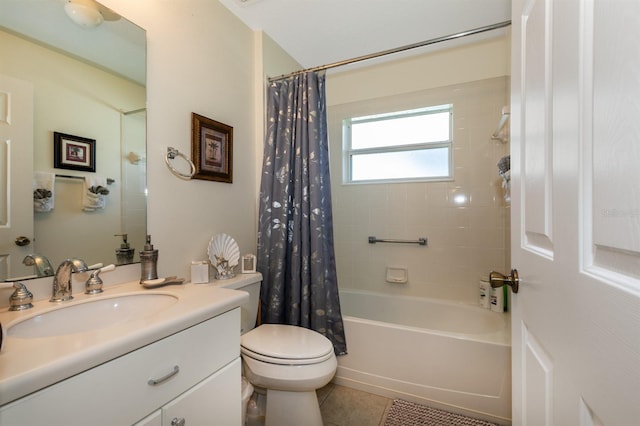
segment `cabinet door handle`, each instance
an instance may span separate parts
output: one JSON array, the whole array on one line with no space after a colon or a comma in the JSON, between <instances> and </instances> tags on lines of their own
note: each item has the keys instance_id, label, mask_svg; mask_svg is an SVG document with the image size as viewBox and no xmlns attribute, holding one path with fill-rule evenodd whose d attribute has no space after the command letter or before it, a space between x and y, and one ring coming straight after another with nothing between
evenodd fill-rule
<instances>
[{"instance_id":1,"label":"cabinet door handle","mask_svg":"<svg viewBox=\"0 0 640 426\"><path fill-rule=\"evenodd\" d=\"M157 379L149 379L148 381L148 385L154 386L160 384L165 381L179 373L179 367L180 366L176 365L173 367L173 371L172 371L166 375Z\"/></svg>"},{"instance_id":2,"label":"cabinet door handle","mask_svg":"<svg viewBox=\"0 0 640 426\"><path fill-rule=\"evenodd\" d=\"M173 418L171 422L171 426L184 426L186 423L185 419L183 418L178 419L177 417L175 418Z\"/></svg>"}]
</instances>

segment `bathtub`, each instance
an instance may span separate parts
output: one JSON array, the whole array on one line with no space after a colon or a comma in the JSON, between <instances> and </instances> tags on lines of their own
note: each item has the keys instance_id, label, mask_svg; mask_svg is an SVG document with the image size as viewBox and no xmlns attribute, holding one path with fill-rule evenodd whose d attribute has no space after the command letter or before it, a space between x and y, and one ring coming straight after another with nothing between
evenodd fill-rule
<instances>
[{"instance_id":1,"label":"bathtub","mask_svg":"<svg viewBox=\"0 0 640 426\"><path fill-rule=\"evenodd\" d=\"M426 298L394 296L356 290L340 290L340 299L349 354L338 357L338 368L333 383L392 398L398 398L506 425L511 424L511 366L510 323L508 314L496 313L480 307Z\"/></svg>"}]
</instances>

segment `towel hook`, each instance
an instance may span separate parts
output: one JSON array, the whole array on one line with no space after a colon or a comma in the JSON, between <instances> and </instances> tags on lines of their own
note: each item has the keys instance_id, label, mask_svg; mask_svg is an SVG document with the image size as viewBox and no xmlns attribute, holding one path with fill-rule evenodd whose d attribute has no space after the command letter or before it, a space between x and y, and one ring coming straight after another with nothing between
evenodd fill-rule
<instances>
[{"instance_id":1,"label":"towel hook","mask_svg":"<svg viewBox=\"0 0 640 426\"><path fill-rule=\"evenodd\" d=\"M176 149L172 147L168 147L167 152L165 156L165 162L168 167L173 174L180 178L190 180L196 172L196 168L193 162L187 157ZM170 161L177 157L182 157L186 161L187 161L190 167L190 173L186 174L179 171L174 168Z\"/></svg>"}]
</instances>

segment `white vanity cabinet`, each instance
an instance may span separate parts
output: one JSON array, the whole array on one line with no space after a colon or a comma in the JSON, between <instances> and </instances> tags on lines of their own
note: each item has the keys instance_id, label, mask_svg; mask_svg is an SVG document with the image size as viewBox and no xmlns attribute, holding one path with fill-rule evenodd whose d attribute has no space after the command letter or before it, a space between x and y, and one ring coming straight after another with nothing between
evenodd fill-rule
<instances>
[{"instance_id":1,"label":"white vanity cabinet","mask_svg":"<svg viewBox=\"0 0 640 426\"><path fill-rule=\"evenodd\" d=\"M140 424L171 426L173 419L177 425L184 418L184 425L239 425L241 421L240 326L240 309L236 308L160 340L0 407L0 424L4 426L23 425L103 425L107 426Z\"/></svg>"}]
</instances>

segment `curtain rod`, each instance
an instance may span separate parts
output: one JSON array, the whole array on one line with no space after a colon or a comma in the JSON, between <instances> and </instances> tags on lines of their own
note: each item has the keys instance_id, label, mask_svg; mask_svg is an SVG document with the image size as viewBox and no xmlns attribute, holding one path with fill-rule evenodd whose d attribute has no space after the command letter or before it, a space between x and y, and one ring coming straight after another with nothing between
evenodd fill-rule
<instances>
[{"instance_id":1,"label":"curtain rod","mask_svg":"<svg viewBox=\"0 0 640 426\"><path fill-rule=\"evenodd\" d=\"M502 28L511 25L511 21L509 20L453 34L440 37L379 52L320 66L305 69L296 71L276 77L268 78L268 82L272 82L282 80L290 77L308 72L324 70L380 57L430 45L442 42L477 34Z\"/></svg>"}]
</instances>

